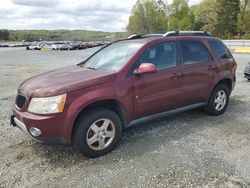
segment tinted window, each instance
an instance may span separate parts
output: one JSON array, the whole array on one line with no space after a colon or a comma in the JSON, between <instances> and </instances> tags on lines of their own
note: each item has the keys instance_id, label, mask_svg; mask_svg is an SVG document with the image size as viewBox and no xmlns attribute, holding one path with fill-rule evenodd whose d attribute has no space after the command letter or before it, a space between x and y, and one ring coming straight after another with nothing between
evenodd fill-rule
<instances>
[{"instance_id":1,"label":"tinted window","mask_svg":"<svg viewBox=\"0 0 250 188\"><path fill-rule=\"evenodd\" d=\"M137 63L138 67L141 63L151 63L155 65L158 69L173 67L174 67L177 65L176 56L176 47L175 42L165 42L153 46L146 50L142 56L138 59Z\"/></svg>"},{"instance_id":2,"label":"tinted window","mask_svg":"<svg viewBox=\"0 0 250 188\"><path fill-rule=\"evenodd\" d=\"M207 62L210 60L210 56L208 51L204 45L201 42L197 41L181 41L181 45L183 60L184 65L186 65L198 63Z\"/></svg>"},{"instance_id":3,"label":"tinted window","mask_svg":"<svg viewBox=\"0 0 250 188\"><path fill-rule=\"evenodd\" d=\"M232 57L231 53L230 52L227 47L226 47L219 41L214 40L210 40L209 42L210 46L214 49L218 56L223 59L231 59Z\"/></svg>"}]
</instances>

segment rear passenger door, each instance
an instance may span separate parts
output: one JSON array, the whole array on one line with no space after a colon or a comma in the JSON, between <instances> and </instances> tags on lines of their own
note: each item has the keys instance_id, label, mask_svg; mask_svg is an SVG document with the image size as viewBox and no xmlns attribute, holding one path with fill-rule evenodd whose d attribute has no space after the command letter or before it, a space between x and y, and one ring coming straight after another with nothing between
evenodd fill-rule
<instances>
[{"instance_id":1,"label":"rear passenger door","mask_svg":"<svg viewBox=\"0 0 250 188\"><path fill-rule=\"evenodd\" d=\"M196 40L180 40L180 46L182 54L182 68L183 76L182 80L183 90L183 97L184 105L189 105L193 104L206 102L209 94L210 82L212 78L212 73L209 71L212 67L211 55L204 43L200 41Z\"/></svg>"}]
</instances>

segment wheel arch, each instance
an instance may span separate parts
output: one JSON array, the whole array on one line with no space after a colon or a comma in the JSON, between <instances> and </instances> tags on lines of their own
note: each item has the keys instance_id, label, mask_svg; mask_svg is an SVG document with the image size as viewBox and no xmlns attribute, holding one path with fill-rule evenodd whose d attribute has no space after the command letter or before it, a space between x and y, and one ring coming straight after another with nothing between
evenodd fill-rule
<instances>
[{"instance_id":1,"label":"wheel arch","mask_svg":"<svg viewBox=\"0 0 250 188\"><path fill-rule=\"evenodd\" d=\"M81 115L89 110L91 110L95 108L106 108L111 110L115 112L119 117L122 123L122 128L125 128L125 126L127 123L127 116L126 111L124 105L120 102L114 99L109 99L105 100L100 100L92 103L81 109L79 113L77 115L74 121L71 133L71 139L72 139L74 132L76 128L76 123L78 119Z\"/></svg>"},{"instance_id":2,"label":"wheel arch","mask_svg":"<svg viewBox=\"0 0 250 188\"><path fill-rule=\"evenodd\" d=\"M230 92L231 95L232 87L232 80L228 78L224 78L226 79L223 79L218 82L217 83L214 88L219 85L222 84L226 85L228 88Z\"/></svg>"}]
</instances>

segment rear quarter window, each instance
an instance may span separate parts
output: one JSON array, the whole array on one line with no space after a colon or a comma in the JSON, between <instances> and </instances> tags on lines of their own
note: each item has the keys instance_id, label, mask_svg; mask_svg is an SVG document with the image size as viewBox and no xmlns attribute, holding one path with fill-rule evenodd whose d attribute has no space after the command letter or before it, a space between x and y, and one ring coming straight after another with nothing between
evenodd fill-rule
<instances>
[{"instance_id":1,"label":"rear quarter window","mask_svg":"<svg viewBox=\"0 0 250 188\"><path fill-rule=\"evenodd\" d=\"M218 56L222 59L232 59L233 57L232 55L226 46L221 42L217 40L209 40L209 42L208 40L209 44L214 50Z\"/></svg>"}]
</instances>

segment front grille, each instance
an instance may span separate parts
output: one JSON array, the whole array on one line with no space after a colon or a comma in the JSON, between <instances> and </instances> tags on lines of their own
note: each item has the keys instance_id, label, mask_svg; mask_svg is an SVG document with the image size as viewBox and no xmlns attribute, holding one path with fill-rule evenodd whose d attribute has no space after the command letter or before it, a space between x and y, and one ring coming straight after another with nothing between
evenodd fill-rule
<instances>
[{"instance_id":1,"label":"front grille","mask_svg":"<svg viewBox=\"0 0 250 188\"><path fill-rule=\"evenodd\" d=\"M20 109L24 106L26 99L25 97L21 95L17 95L15 105L16 103L16 106Z\"/></svg>"}]
</instances>

